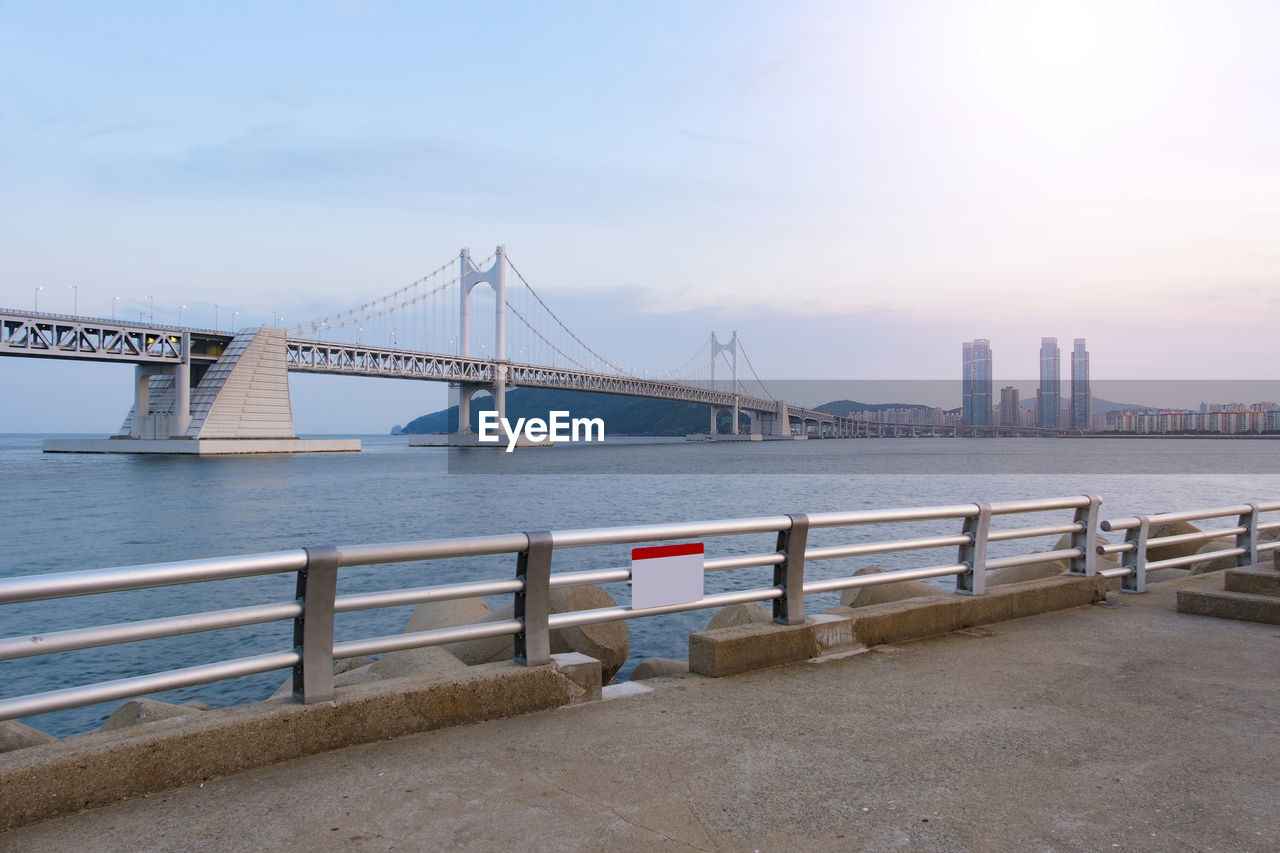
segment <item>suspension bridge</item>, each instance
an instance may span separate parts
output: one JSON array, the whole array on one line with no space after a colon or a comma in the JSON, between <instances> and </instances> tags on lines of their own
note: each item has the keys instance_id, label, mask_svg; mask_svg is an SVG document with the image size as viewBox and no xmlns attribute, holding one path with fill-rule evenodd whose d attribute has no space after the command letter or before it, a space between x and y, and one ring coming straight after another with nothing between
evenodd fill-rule
<instances>
[{"instance_id":1,"label":"suspension bridge","mask_svg":"<svg viewBox=\"0 0 1280 853\"><path fill-rule=\"evenodd\" d=\"M254 327L230 331L0 309L0 355L129 363L135 365L134 401L117 435L102 441L50 440L45 449L99 452L259 452L354 449L349 442L302 441L294 435L287 372L318 373L445 382L458 390L458 433L450 441L469 443L470 405L477 394L490 393L499 416L505 416L505 391L517 387L597 392L705 404L710 408L709 434L715 436L717 414L731 412L730 435L739 435L741 418L750 424L742 438L847 437L872 434L868 425L847 417L794 405L773 396L758 376L736 332L724 343L713 333L681 364L663 373L621 364L602 356L552 310L499 246L491 257L475 264L468 250L408 285L352 308L284 328ZM717 365L729 374L717 379ZM740 374L740 358L750 377Z\"/></svg>"}]
</instances>

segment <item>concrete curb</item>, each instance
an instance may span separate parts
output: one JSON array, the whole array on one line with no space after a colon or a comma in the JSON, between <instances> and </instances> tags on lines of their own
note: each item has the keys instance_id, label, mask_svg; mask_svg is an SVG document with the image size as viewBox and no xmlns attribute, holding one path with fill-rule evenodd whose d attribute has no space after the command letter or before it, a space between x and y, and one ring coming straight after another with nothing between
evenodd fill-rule
<instances>
[{"instance_id":1,"label":"concrete curb","mask_svg":"<svg viewBox=\"0 0 1280 853\"><path fill-rule=\"evenodd\" d=\"M893 643L933 636L963 628L1004 621L1106 600L1108 581L1103 577L1056 576L1051 578L990 587L984 595L917 598L857 608L837 607L825 612L851 621L852 637L865 646ZM720 677L809 659L828 645L818 633L830 631L832 626L810 620L803 625L785 626L767 623L734 626L690 635L690 671L706 676Z\"/></svg>"},{"instance_id":2,"label":"concrete curb","mask_svg":"<svg viewBox=\"0 0 1280 853\"><path fill-rule=\"evenodd\" d=\"M594 679L579 660L565 672L556 662L542 667L525 667L509 662L476 666L464 679L423 681L406 678L355 685L342 689L334 700L304 706L286 698L183 716L113 731L93 733L0 755L0 831L125 799L328 750L462 724L530 713L600 697L600 666L594 660Z\"/></svg>"}]
</instances>

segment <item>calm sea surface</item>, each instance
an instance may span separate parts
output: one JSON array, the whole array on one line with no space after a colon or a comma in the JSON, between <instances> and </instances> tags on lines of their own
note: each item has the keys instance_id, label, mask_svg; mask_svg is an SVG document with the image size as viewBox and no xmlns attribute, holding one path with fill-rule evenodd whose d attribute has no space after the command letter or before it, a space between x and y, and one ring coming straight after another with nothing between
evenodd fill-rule
<instances>
[{"instance_id":1,"label":"calm sea surface","mask_svg":"<svg viewBox=\"0 0 1280 853\"><path fill-rule=\"evenodd\" d=\"M208 458L42 454L41 436L5 435L0 437L0 577L289 549L307 546L414 540L521 531L1090 494L1102 495L1104 518L1280 498L1280 443L1265 440L899 439L714 444L616 438L604 446L562 447L505 454L487 449L450 461L444 448L409 448L405 437L365 436L363 453ZM289 648L292 625L278 624L0 663L0 696L12 696ZM292 577L280 576L0 607L0 637L293 599ZM342 571L339 593L511 577L514 557L488 557L431 564L401 564ZM645 656L686 657L688 633L706 625L708 611L631 621L631 668ZM265 698L284 681L284 672L165 693L165 701L201 701L217 706ZM956 521L815 533L812 545L957 532ZM810 577L841 576L873 561L889 569L950 562L955 553L948 551L809 564ZM338 640L403 631L408 607L339 616ZM120 703L34 717L26 722L61 736L95 727ZM558 551L553 571L626 566L628 547ZM765 586L768 569L708 574L708 592ZM708 556L773 550L771 536L708 541ZM1052 539L1030 545L1004 542L992 555L1053 548ZM838 602L836 594L810 598L813 612ZM625 584L607 589L625 604Z\"/></svg>"}]
</instances>

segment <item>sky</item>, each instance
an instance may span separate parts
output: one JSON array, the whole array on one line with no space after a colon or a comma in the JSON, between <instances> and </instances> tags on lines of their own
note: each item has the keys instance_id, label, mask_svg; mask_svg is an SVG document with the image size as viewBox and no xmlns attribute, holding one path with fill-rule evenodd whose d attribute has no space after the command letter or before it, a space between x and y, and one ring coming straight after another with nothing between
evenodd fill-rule
<instances>
[{"instance_id":1,"label":"sky","mask_svg":"<svg viewBox=\"0 0 1280 853\"><path fill-rule=\"evenodd\" d=\"M568 326L609 359L655 372L678 365L716 329L723 340L736 328L758 373L773 378L932 379L958 377L963 340L991 339L997 380L1036 377L1040 337L1087 338L1096 379L1276 379L1273 342L1280 296L1280 1L956 0L876 2L422 3L397 2L49 3L0 0L0 307L107 316L151 311L159 321L209 325L291 323L349 308L413 282L469 247L478 259L500 244ZM132 374L127 367L0 358L0 431L114 432L129 411ZM424 383L293 375L291 385L299 433L381 432L446 402L443 387Z\"/></svg>"}]
</instances>

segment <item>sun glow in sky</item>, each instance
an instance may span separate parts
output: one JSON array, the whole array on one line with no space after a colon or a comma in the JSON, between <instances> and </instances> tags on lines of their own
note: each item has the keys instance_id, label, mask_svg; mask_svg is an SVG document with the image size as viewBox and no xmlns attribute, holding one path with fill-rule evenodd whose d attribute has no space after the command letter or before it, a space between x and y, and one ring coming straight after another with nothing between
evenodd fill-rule
<instances>
[{"instance_id":1,"label":"sun glow in sky","mask_svg":"<svg viewBox=\"0 0 1280 853\"><path fill-rule=\"evenodd\" d=\"M1280 302L1280 7L1274 0L1061 2L1054 0L909 0L905 2L550 4L353 2L51 4L0 0L0 305L41 309L100 314L156 306L157 319L211 323L215 303L247 324L319 316L397 289L469 247L481 257L503 242L528 276L611 359L660 369L681 362L711 330L740 329L761 372L781 376L950 378L958 373L961 340L991 338L997 376L1034 377L1039 337L1088 337L1097 378L1274 378L1273 334ZM381 430L425 410L421 398L374 382L365 403L339 415L308 408L309 385L296 391L300 431ZM102 416L5 412L0 429L115 429L128 407L129 372L108 366ZM3 359L0 386L12 395L48 381L102 385L65 366Z\"/></svg>"}]
</instances>

